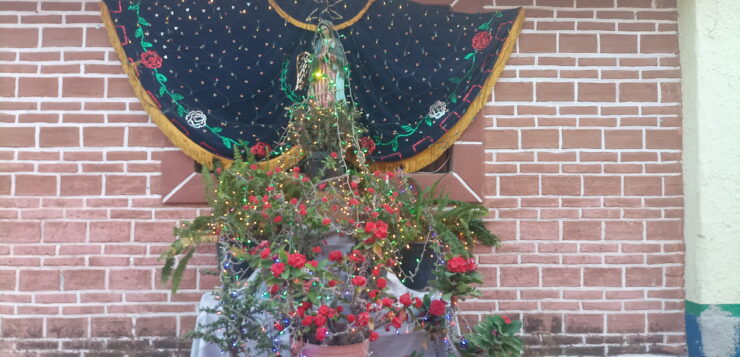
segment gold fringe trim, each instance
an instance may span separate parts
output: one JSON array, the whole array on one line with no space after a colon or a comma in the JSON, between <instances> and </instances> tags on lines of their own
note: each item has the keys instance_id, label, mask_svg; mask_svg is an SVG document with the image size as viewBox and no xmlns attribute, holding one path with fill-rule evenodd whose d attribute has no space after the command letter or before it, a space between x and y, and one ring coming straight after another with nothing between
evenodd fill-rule
<instances>
[{"instance_id":1,"label":"gold fringe trim","mask_svg":"<svg viewBox=\"0 0 740 357\"><path fill-rule=\"evenodd\" d=\"M314 32L317 30L317 25L306 23L298 20L294 18L284 10L277 4L275 0L269 0L269 3L278 14L285 20L293 25L302 29ZM366 5L352 18L344 22L337 25L333 25L333 30L337 31L349 27L355 23L365 15L369 8L375 0L367 0Z\"/></svg>"},{"instance_id":2,"label":"gold fringe trim","mask_svg":"<svg viewBox=\"0 0 740 357\"><path fill-rule=\"evenodd\" d=\"M135 73L134 65L128 62L128 58L124 51L107 7L102 1L101 4L101 16L111 43L121 62L123 68L136 95L154 122L171 142L182 150L185 154L206 167L213 169L213 160L219 160L224 167L230 166L233 160L214 154L195 143L184 134L163 114L144 89ZM258 163L262 168L271 169L275 167L287 168L296 164L302 158L303 154L300 147L294 147L284 154L276 158Z\"/></svg>"},{"instance_id":3,"label":"gold fringe trim","mask_svg":"<svg viewBox=\"0 0 740 357\"><path fill-rule=\"evenodd\" d=\"M372 170L389 171L403 170L408 173L417 171L427 166L436 160L456 141L475 118L478 113L486 103L490 97L493 88L501 74L508 59L513 49L523 24L524 14L524 8L521 8L517 17L510 31L509 36L505 42L491 74L486 80L480 92L476 97L458 122L437 141L422 152L403 160L392 162L375 162L371 163Z\"/></svg>"}]
</instances>

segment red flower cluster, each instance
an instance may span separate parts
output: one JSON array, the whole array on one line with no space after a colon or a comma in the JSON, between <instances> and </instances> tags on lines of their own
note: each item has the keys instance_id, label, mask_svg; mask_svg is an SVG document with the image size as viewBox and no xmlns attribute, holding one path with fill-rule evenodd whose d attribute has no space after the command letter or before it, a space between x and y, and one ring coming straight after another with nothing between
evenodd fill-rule
<instances>
[{"instance_id":1,"label":"red flower cluster","mask_svg":"<svg viewBox=\"0 0 740 357\"><path fill-rule=\"evenodd\" d=\"M372 233L374 239L385 239L387 236L388 224L382 221L378 221L372 222L369 221L365 223L364 230L367 233Z\"/></svg>"},{"instance_id":2,"label":"red flower cluster","mask_svg":"<svg viewBox=\"0 0 740 357\"><path fill-rule=\"evenodd\" d=\"M432 315L437 316L443 316L446 310L446 302L443 300L433 300L430 305L429 309L429 313Z\"/></svg>"},{"instance_id":3,"label":"red flower cluster","mask_svg":"<svg viewBox=\"0 0 740 357\"><path fill-rule=\"evenodd\" d=\"M469 272L474 271L477 267L473 258L467 259L463 258L462 256L458 256L450 259L447 261L446 266L448 271L456 273L465 273Z\"/></svg>"},{"instance_id":4,"label":"red flower cluster","mask_svg":"<svg viewBox=\"0 0 740 357\"><path fill-rule=\"evenodd\" d=\"M288 257L288 265L289 265L296 268L303 268L307 262L306 256L302 254L298 253L293 253L295 254L290 254Z\"/></svg>"}]
</instances>

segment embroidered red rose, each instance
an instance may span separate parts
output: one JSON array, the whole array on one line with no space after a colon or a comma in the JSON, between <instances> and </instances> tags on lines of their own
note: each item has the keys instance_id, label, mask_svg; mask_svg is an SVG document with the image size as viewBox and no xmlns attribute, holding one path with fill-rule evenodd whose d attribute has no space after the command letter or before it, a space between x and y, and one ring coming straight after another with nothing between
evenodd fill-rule
<instances>
[{"instance_id":1,"label":"embroidered red rose","mask_svg":"<svg viewBox=\"0 0 740 357\"><path fill-rule=\"evenodd\" d=\"M366 155L372 155L376 148L376 145L374 141L369 137L362 137L359 142L360 146L360 148L364 151Z\"/></svg>"},{"instance_id":2,"label":"embroidered red rose","mask_svg":"<svg viewBox=\"0 0 740 357\"><path fill-rule=\"evenodd\" d=\"M259 142L257 143L251 147L250 152L257 157L260 158L267 156L271 149L269 145L263 142Z\"/></svg>"},{"instance_id":3,"label":"embroidered red rose","mask_svg":"<svg viewBox=\"0 0 740 357\"><path fill-rule=\"evenodd\" d=\"M147 68L152 69L160 68L162 65L162 58L157 52L152 50L148 50L140 55L140 60L141 64Z\"/></svg>"},{"instance_id":4,"label":"embroidered red rose","mask_svg":"<svg viewBox=\"0 0 740 357\"><path fill-rule=\"evenodd\" d=\"M433 300L430 305L429 310L430 315L440 316L444 315L446 308L446 302L442 300Z\"/></svg>"},{"instance_id":5,"label":"embroidered red rose","mask_svg":"<svg viewBox=\"0 0 740 357\"><path fill-rule=\"evenodd\" d=\"M472 40L472 44L473 48L477 51L480 51L488 47L493 37L489 32L479 32L474 36Z\"/></svg>"}]
</instances>

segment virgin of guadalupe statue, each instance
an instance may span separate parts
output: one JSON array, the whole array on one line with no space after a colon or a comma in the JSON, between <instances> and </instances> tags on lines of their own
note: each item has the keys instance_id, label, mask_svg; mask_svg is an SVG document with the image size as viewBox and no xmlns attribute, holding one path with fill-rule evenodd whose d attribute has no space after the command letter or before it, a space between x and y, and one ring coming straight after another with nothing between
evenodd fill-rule
<instances>
[{"instance_id":1,"label":"virgin of guadalupe statue","mask_svg":"<svg viewBox=\"0 0 740 357\"><path fill-rule=\"evenodd\" d=\"M309 98L313 98L315 105L319 107L331 107L334 103L346 100L345 93L347 62L341 42L332 28L332 24L328 21L322 20L317 27L316 38L314 42L314 53L312 57L311 77L309 80L310 84L308 94Z\"/></svg>"}]
</instances>

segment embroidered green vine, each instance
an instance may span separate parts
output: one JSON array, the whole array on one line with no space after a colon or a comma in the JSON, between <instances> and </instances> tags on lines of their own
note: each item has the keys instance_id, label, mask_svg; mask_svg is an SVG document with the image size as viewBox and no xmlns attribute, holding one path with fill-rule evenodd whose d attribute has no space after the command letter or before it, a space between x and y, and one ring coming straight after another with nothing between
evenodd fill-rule
<instances>
[{"instance_id":1,"label":"embroidered green vine","mask_svg":"<svg viewBox=\"0 0 740 357\"><path fill-rule=\"evenodd\" d=\"M155 79L159 85L158 96L161 97L167 96L176 107L178 117L185 118L190 112L179 102L185 97L180 94L174 92L167 88L166 83L168 80L167 76L161 73L158 68L161 67L162 58L154 51L149 49L154 45L146 40L144 28L152 25L140 15L140 9L141 1L128 6L128 10L135 12L137 19L137 28L134 34L135 38L139 39L139 44L143 52L141 60L142 64L147 68L152 70ZM248 148L248 141L238 140L238 141L220 134L223 130L222 128L209 126L204 122L202 126L221 139L223 145L231 150L234 146Z\"/></svg>"}]
</instances>

